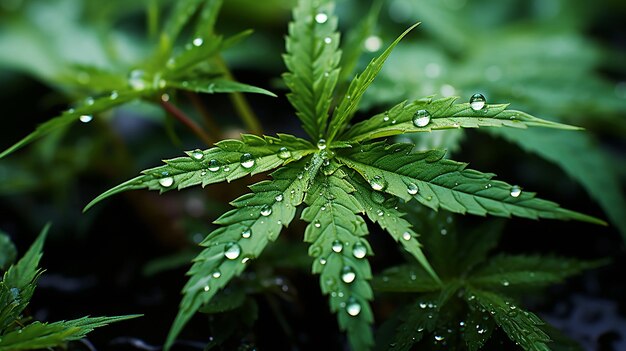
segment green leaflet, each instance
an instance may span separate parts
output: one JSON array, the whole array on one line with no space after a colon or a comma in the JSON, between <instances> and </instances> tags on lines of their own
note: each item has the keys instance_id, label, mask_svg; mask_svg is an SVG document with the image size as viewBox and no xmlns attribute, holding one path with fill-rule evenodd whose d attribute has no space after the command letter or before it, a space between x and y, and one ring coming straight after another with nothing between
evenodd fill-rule
<instances>
[{"instance_id":1,"label":"green leaflet","mask_svg":"<svg viewBox=\"0 0 626 351\"><path fill-rule=\"evenodd\" d=\"M164 349L169 349L186 323L201 306L207 302L234 277L240 274L245 268L248 261L259 256L269 241L275 241L283 227L288 225L295 215L296 208L303 200L308 180L308 173L302 173L303 161L285 166L272 173L273 180L261 182L251 186L252 193L244 195L232 202L234 209L226 213L215 221L220 227L209 234L201 244L205 248L194 260L194 264L187 274L191 277L183 289L184 295L176 318L171 328Z\"/></svg>"},{"instance_id":2,"label":"green leaflet","mask_svg":"<svg viewBox=\"0 0 626 351\"><path fill-rule=\"evenodd\" d=\"M328 130L327 137L328 141L334 140L336 135L343 131L352 118L358 107L360 101L363 95L381 69L386 59L391 53L393 49L400 41L406 35L420 23L416 23L404 32L378 57L372 60L361 74L354 78L350 84L346 93L339 103L333 114Z\"/></svg>"},{"instance_id":3,"label":"green leaflet","mask_svg":"<svg viewBox=\"0 0 626 351\"><path fill-rule=\"evenodd\" d=\"M560 257L512 255L501 255L493 258L488 261L487 265L474 272L469 279L474 286L488 287L491 289L508 289L515 286L521 285L533 287L541 287L561 282L568 277L581 273L582 271L598 267L606 262L600 261L582 261Z\"/></svg>"},{"instance_id":4,"label":"green leaflet","mask_svg":"<svg viewBox=\"0 0 626 351\"><path fill-rule=\"evenodd\" d=\"M217 143L216 147L206 150L197 150L188 152L189 157L181 157L164 161L166 165L146 170L139 176L125 182L105 192L94 199L85 207L85 211L105 198L124 191L142 189L157 190L161 192L198 185L204 186L224 181L231 181L247 175L252 175L270 170L300 158L314 152L315 148L307 141L285 134L281 134L276 137L266 136L262 138L254 135L242 134L242 140L224 140Z\"/></svg>"},{"instance_id":5,"label":"green leaflet","mask_svg":"<svg viewBox=\"0 0 626 351\"><path fill-rule=\"evenodd\" d=\"M571 177L584 187L591 197L598 202L611 221L620 231L626 241L626 216L622 215L626 212L626 201L619 180L618 172L607 155L601 149L592 136L581 133L550 133L540 130L533 130L520 133L510 130L493 130L492 133L518 145L525 150L536 154L556 164Z\"/></svg>"},{"instance_id":6,"label":"green leaflet","mask_svg":"<svg viewBox=\"0 0 626 351\"><path fill-rule=\"evenodd\" d=\"M433 292L439 291L443 286L439 283L421 267L411 264L407 264L393 267L385 270L382 274L374 278L372 285L376 291L385 292L414 292L418 293Z\"/></svg>"},{"instance_id":7,"label":"green leaflet","mask_svg":"<svg viewBox=\"0 0 626 351\"><path fill-rule=\"evenodd\" d=\"M536 198L534 193L523 191L516 196L510 195L514 188L505 182L492 180L493 174L487 174L465 168L466 164L444 159L444 152L439 150L412 153L413 144L397 144L389 145L380 142L353 149L347 149L337 156L338 160L361 174L375 189L383 191L407 200L414 198L424 205L435 210L442 208L455 213L469 213L483 216L487 214L504 217L516 216L534 219L539 218L548 218L565 220L572 219L599 224L606 223L591 216L560 208L556 203Z\"/></svg>"},{"instance_id":8,"label":"green leaflet","mask_svg":"<svg viewBox=\"0 0 626 351\"><path fill-rule=\"evenodd\" d=\"M15 246L8 235L0 230L0 270L6 270L15 260L17 256L17 251Z\"/></svg>"},{"instance_id":9,"label":"green leaflet","mask_svg":"<svg viewBox=\"0 0 626 351\"><path fill-rule=\"evenodd\" d=\"M440 282L439 278L424 255L421 249L421 245L417 238L419 234L415 233L412 227L411 223L402 218L403 213L394 208L394 199L388 199L382 194L373 190L358 177L351 176L348 179L356 190L354 196L365 210L365 212L371 221L377 223L392 236L394 240L402 245L406 251L416 258L416 259L428 273L436 282Z\"/></svg>"},{"instance_id":10,"label":"green leaflet","mask_svg":"<svg viewBox=\"0 0 626 351\"><path fill-rule=\"evenodd\" d=\"M246 92L244 93L257 93L277 97L274 93L264 89L233 81L219 78L217 79L209 79L187 80L181 82L175 81L168 81L167 86L176 88L177 89L210 94L217 93Z\"/></svg>"},{"instance_id":11,"label":"green leaflet","mask_svg":"<svg viewBox=\"0 0 626 351\"><path fill-rule=\"evenodd\" d=\"M475 308L486 309L493 317L496 323L504 330L511 340L518 344L526 351L545 351L550 349L546 344L551 341L548 335L539 328L545 323L541 319L531 312L525 311L516 306L512 301L494 293L469 288L468 291L468 302Z\"/></svg>"},{"instance_id":12,"label":"green leaflet","mask_svg":"<svg viewBox=\"0 0 626 351\"><path fill-rule=\"evenodd\" d=\"M28 144L58 129L80 120L81 116L90 116L135 99L143 94L139 91L123 91L115 92L108 96L101 97L97 99L87 98L82 105L68 110L59 116L51 119L38 126L35 131L30 134L7 149L0 153L0 159L10 154Z\"/></svg>"},{"instance_id":13,"label":"green leaflet","mask_svg":"<svg viewBox=\"0 0 626 351\"><path fill-rule=\"evenodd\" d=\"M162 50L167 52L172 47L183 27L188 23L190 19L206 1L204 0L182 0L174 3L173 8L161 35L161 40ZM203 13L202 19L209 20L208 24L212 27L214 25L216 13L219 9L221 1L210 1L211 5L207 5L208 8L215 10L215 14L208 15Z\"/></svg>"},{"instance_id":14,"label":"green leaflet","mask_svg":"<svg viewBox=\"0 0 626 351\"><path fill-rule=\"evenodd\" d=\"M61 345L67 341L78 340L84 337L95 328L105 326L111 323L139 317L141 315L128 315L126 316L102 317L84 317L74 320L49 323L34 322L26 326L2 335L0 339L0 351L28 350L53 347Z\"/></svg>"},{"instance_id":15,"label":"green leaflet","mask_svg":"<svg viewBox=\"0 0 626 351\"><path fill-rule=\"evenodd\" d=\"M465 321L465 327L462 336L467 346L470 351L476 351L482 348L483 346L491 336L496 327L495 322L487 311L483 311L482 308L478 308L474 305L470 305Z\"/></svg>"},{"instance_id":16,"label":"green leaflet","mask_svg":"<svg viewBox=\"0 0 626 351\"><path fill-rule=\"evenodd\" d=\"M287 96L308 135L315 140L320 139L326 128L328 117L328 112L339 73L338 66L342 52L338 51L339 35L336 31L337 25L337 18L333 16L334 2L325 0L314 3L313 0L301 0L293 12L294 21L289 24L289 34L286 39L286 54L282 57L289 71L283 75L284 82L291 91Z\"/></svg>"},{"instance_id":17,"label":"green leaflet","mask_svg":"<svg viewBox=\"0 0 626 351\"><path fill-rule=\"evenodd\" d=\"M459 128L500 127L526 128L530 126L576 130L580 128L540 119L523 112L512 110L506 110L508 104L498 104L486 105L482 110L474 111L468 103L454 104L458 97L449 97L434 100L430 98L421 99L409 103L403 102L393 107L388 111L374 116L350 128L340 139L355 142L372 139L415 132L429 132L433 130ZM424 116L428 115L430 117L419 120L416 118L420 116L418 110Z\"/></svg>"},{"instance_id":18,"label":"green leaflet","mask_svg":"<svg viewBox=\"0 0 626 351\"><path fill-rule=\"evenodd\" d=\"M320 283L323 294L330 294L330 309L337 314L340 328L347 331L349 341L354 350L368 350L373 344L371 326L373 315L368 302L374 296L367 280L371 279L371 270L365 255L372 250L363 236L367 235L367 227L363 219L356 214L363 211L361 205L352 195L356 190L346 180L342 169L335 169L337 164L331 163L323 173L319 173L306 197L307 208L302 212L302 219L310 223L305 230L305 241L311 243L308 254L314 258L313 273L320 273Z\"/></svg>"}]
</instances>

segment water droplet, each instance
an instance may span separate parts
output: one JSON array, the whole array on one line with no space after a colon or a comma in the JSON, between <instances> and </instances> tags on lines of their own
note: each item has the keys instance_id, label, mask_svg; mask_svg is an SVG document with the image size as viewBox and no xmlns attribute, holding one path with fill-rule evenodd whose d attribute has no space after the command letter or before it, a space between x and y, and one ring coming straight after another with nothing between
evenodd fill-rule
<instances>
[{"instance_id":1,"label":"water droplet","mask_svg":"<svg viewBox=\"0 0 626 351\"><path fill-rule=\"evenodd\" d=\"M326 37L325 39L324 37L324 41L326 44L330 44L332 42L332 38L328 37Z\"/></svg>"},{"instance_id":2,"label":"water droplet","mask_svg":"<svg viewBox=\"0 0 626 351\"><path fill-rule=\"evenodd\" d=\"M145 89L147 85L146 81L144 80L145 72L141 70L137 69L131 71L129 75L128 82L130 86L133 90L139 91Z\"/></svg>"},{"instance_id":3,"label":"water droplet","mask_svg":"<svg viewBox=\"0 0 626 351\"><path fill-rule=\"evenodd\" d=\"M228 165L224 165L223 167L223 171L225 172L229 172L230 171L230 167Z\"/></svg>"},{"instance_id":4,"label":"water droplet","mask_svg":"<svg viewBox=\"0 0 626 351\"><path fill-rule=\"evenodd\" d=\"M486 105L486 101L485 97L481 94L477 93L477 94L472 95L469 101L470 106L472 110L477 111L482 110Z\"/></svg>"},{"instance_id":5,"label":"water droplet","mask_svg":"<svg viewBox=\"0 0 626 351\"><path fill-rule=\"evenodd\" d=\"M164 102L168 102L170 99L170 98L169 94L165 93L161 95L160 99Z\"/></svg>"},{"instance_id":6,"label":"water droplet","mask_svg":"<svg viewBox=\"0 0 626 351\"><path fill-rule=\"evenodd\" d=\"M405 232L402 234L402 238L406 241L410 240L412 237L412 236L409 232Z\"/></svg>"},{"instance_id":7,"label":"water droplet","mask_svg":"<svg viewBox=\"0 0 626 351\"><path fill-rule=\"evenodd\" d=\"M342 271L341 278L344 283L348 284L352 283L355 279L356 278L356 274L353 268L349 266L343 266Z\"/></svg>"},{"instance_id":8,"label":"water droplet","mask_svg":"<svg viewBox=\"0 0 626 351\"><path fill-rule=\"evenodd\" d=\"M430 122L431 120L431 116L430 114L427 110L421 109L417 111L416 111L412 119L413 124L417 127L423 127L427 126Z\"/></svg>"},{"instance_id":9,"label":"water droplet","mask_svg":"<svg viewBox=\"0 0 626 351\"><path fill-rule=\"evenodd\" d=\"M315 15L315 21L320 24L326 23L328 19L328 15L324 13L319 13Z\"/></svg>"},{"instance_id":10,"label":"water droplet","mask_svg":"<svg viewBox=\"0 0 626 351\"><path fill-rule=\"evenodd\" d=\"M242 264L246 264L249 260L250 261L251 258L249 257L244 257L241 262Z\"/></svg>"},{"instance_id":11,"label":"water droplet","mask_svg":"<svg viewBox=\"0 0 626 351\"><path fill-rule=\"evenodd\" d=\"M435 335L434 337L436 341L442 341L446 338L443 336L439 335Z\"/></svg>"},{"instance_id":12,"label":"water droplet","mask_svg":"<svg viewBox=\"0 0 626 351\"><path fill-rule=\"evenodd\" d=\"M314 227L319 228L321 227L321 224L319 220L316 220L314 223Z\"/></svg>"},{"instance_id":13,"label":"water droplet","mask_svg":"<svg viewBox=\"0 0 626 351\"><path fill-rule=\"evenodd\" d=\"M338 240L333 241L333 242L331 247L334 252L339 253L343 250L343 244Z\"/></svg>"},{"instance_id":14,"label":"water droplet","mask_svg":"<svg viewBox=\"0 0 626 351\"><path fill-rule=\"evenodd\" d=\"M210 286L208 285L204 285L206 286L202 289L206 292L208 292L210 290Z\"/></svg>"},{"instance_id":15,"label":"water droplet","mask_svg":"<svg viewBox=\"0 0 626 351\"><path fill-rule=\"evenodd\" d=\"M383 121L386 122L390 120L388 119L390 119L388 115L387 114L383 117Z\"/></svg>"},{"instance_id":16,"label":"water droplet","mask_svg":"<svg viewBox=\"0 0 626 351\"><path fill-rule=\"evenodd\" d=\"M317 141L317 146L319 150L323 150L326 149L327 146L326 141L325 139L319 139L318 143Z\"/></svg>"},{"instance_id":17,"label":"water droplet","mask_svg":"<svg viewBox=\"0 0 626 351\"><path fill-rule=\"evenodd\" d=\"M447 235L447 229L443 228L443 230L442 228L440 232L442 236L443 234L444 236Z\"/></svg>"},{"instance_id":18,"label":"water droplet","mask_svg":"<svg viewBox=\"0 0 626 351\"><path fill-rule=\"evenodd\" d=\"M279 149L278 156L279 158L285 160L283 159L287 159L291 158L292 155L288 148L284 147L282 147Z\"/></svg>"},{"instance_id":19,"label":"water droplet","mask_svg":"<svg viewBox=\"0 0 626 351\"><path fill-rule=\"evenodd\" d=\"M427 303L423 302L420 302L419 305L420 308L425 309L427 307Z\"/></svg>"},{"instance_id":20,"label":"water droplet","mask_svg":"<svg viewBox=\"0 0 626 351\"><path fill-rule=\"evenodd\" d=\"M348 302L346 306L346 312L351 316L358 316L361 311L361 306L358 302L357 300L352 297L348 300Z\"/></svg>"},{"instance_id":21,"label":"water droplet","mask_svg":"<svg viewBox=\"0 0 626 351\"><path fill-rule=\"evenodd\" d=\"M506 280L503 280L502 283L503 287L504 285L505 287L510 285L510 282Z\"/></svg>"},{"instance_id":22,"label":"water droplet","mask_svg":"<svg viewBox=\"0 0 626 351\"><path fill-rule=\"evenodd\" d=\"M464 321L460 321L459 324L460 327L464 327L465 326L465 322Z\"/></svg>"},{"instance_id":23,"label":"water droplet","mask_svg":"<svg viewBox=\"0 0 626 351\"><path fill-rule=\"evenodd\" d=\"M92 121L93 120L93 116L91 115L81 115L79 118L80 121L84 123L88 123Z\"/></svg>"},{"instance_id":24,"label":"water droplet","mask_svg":"<svg viewBox=\"0 0 626 351\"><path fill-rule=\"evenodd\" d=\"M219 161L215 160L216 159L211 159L208 164L208 170L212 172L216 172L219 170L220 166Z\"/></svg>"},{"instance_id":25,"label":"water droplet","mask_svg":"<svg viewBox=\"0 0 626 351\"><path fill-rule=\"evenodd\" d=\"M275 200L276 202L280 202L283 201L284 198L283 194L279 194L275 196Z\"/></svg>"},{"instance_id":26,"label":"water droplet","mask_svg":"<svg viewBox=\"0 0 626 351\"><path fill-rule=\"evenodd\" d=\"M255 165L255 161L253 157L250 153L245 153L241 156L240 160L241 166L247 169L251 168Z\"/></svg>"},{"instance_id":27,"label":"water droplet","mask_svg":"<svg viewBox=\"0 0 626 351\"><path fill-rule=\"evenodd\" d=\"M515 198L519 197L521 195L522 191L521 187L515 185L511 187L510 196L514 197Z\"/></svg>"},{"instance_id":28,"label":"water droplet","mask_svg":"<svg viewBox=\"0 0 626 351\"><path fill-rule=\"evenodd\" d=\"M365 39L364 44L365 49L370 52L375 52L381 49L382 45L382 41L381 38L375 35L371 35Z\"/></svg>"},{"instance_id":29,"label":"water droplet","mask_svg":"<svg viewBox=\"0 0 626 351\"><path fill-rule=\"evenodd\" d=\"M228 259L232 260L236 259L240 256L241 252L241 247L236 243L232 242L227 244L226 244L224 248L224 256Z\"/></svg>"},{"instance_id":30,"label":"water droplet","mask_svg":"<svg viewBox=\"0 0 626 351\"><path fill-rule=\"evenodd\" d=\"M195 160L200 160L204 157L204 153L200 150L194 150L191 155Z\"/></svg>"},{"instance_id":31,"label":"water droplet","mask_svg":"<svg viewBox=\"0 0 626 351\"><path fill-rule=\"evenodd\" d=\"M192 42L194 46L198 47L202 45L203 43L203 39L201 38L194 38Z\"/></svg>"},{"instance_id":32,"label":"water droplet","mask_svg":"<svg viewBox=\"0 0 626 351\"><path fill-rule=\"evenodd\" d=\"M218 278L222 277L221 276L221 272L219 270L215 270L212 274L212 277L217 279Z\"/></svg>"},{"instance_id":33,"label":"water droplet","mask_svg":"<svg viewBox=\"0 0 626 351\"><path fill-rule=\"evenodd\" d=\"M119 93L118 92L114 90L115 91L112 91L110 95L110 99L113 100L117 99L119 97Z\"/></svg>"},{"instance_id":34,"label":"water droplet","mask_svg":"<svg viewBox=\"0 0 626 351\"><path fill-rule=\"evenodd\" d=\"M384 211L380 209L377 211L377 215L380 217L384 216Z\"/></svg>"},{"instance_id":35,"label":"water droplet","mask_svg":"<svg viewBox=\"0 0 626 351\"><path fill-rule=\"evenodd\" d=\"M252 234L252 232L250 228L243 230L241 234L242 238L250 238Z\"/></svg>"},{"instance_id":36,"label":"water droplet","mask_svg":"<svg viewBox=\"0 0 626 351\"><path fill-rule=\"evenodd\" d=\"M174 179L171 177L164 177L166 178L162 178L158 181L160 185L167 188L168 187L172 186L174 182Z\"/></svg>"},{"instance_id":37,"label":"water droplet","mask_svg":"<svg viewBox=\"0 0 626 351\"><path fill-rule=\"evenodd\" d=\"M374 176L370 182L371 188L378 191L382 191L387 187L387 183L385 179L381 176L377 176L379 175L375 176Z\"/></svg>"},{"instance_id":38,"label":"water droplet","mask_svg":"<svg viewBox=\"0 0 626 351\"><path fill-rule=\"evenodd\" d=\"M260 213L261 215L266 217L272 214L272 210L271 206L267 205L264 205L261 209Z\"/></svg>"},{"instance_id":39,"label":"water droplet","mask_svg":"<svg viewBox=\"0 0 626 351\"><path fill-rule=\"evenodd\" d=\"M89 97L85 99L85 104L90 106L94 104L95 100L91 97Z\"/></svg>"},{"instance_id":40,"label":"water droplet","mask_svg":"<svg viewBox=\"0 0 626 351\"><path fill-rule=\"evenodd\" d=\"M320 258L319 261L319 262L321 265L325 265L327 262L328 261L324 258Z\"/></svg>"},{"instance_id":41,"label":"water droplet","mask_svg":"<svg viewBox=\"0 0 626 351\"><path fill-rule=\"evenodd\" d=\"M363 244L359 242L355 243L357 244L354 244L352 251L353 256L358 259L361 259L365 257L367 253L367 247Z\"/></svg>"},{"instance_id":42,"label":"water droplet","mask_svg":"<svg viewBox=\"0 0 626 351\"><path fill-rule=\"evenodd\" d=\"M486 329L482 328L480 329L479 329L476 331L480 334L484 334L486 331Z\"/></svg>"},{"instance_id":43,"label":"water droplet","mask_svg":"<svg viewBox=\"0 0 626 351\"><path fill-rule=\"evenodd\" d=\"M409 183L407 186L407 190L408 194L413 195L417 194L419 189L417 185L413 183Z\"/></svg>"}]
</instances>

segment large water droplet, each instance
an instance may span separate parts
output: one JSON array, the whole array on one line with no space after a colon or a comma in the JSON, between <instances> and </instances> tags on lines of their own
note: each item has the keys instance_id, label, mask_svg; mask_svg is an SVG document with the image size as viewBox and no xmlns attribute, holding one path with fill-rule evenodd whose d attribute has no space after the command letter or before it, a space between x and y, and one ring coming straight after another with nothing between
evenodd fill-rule
<instances>
[{"instance_id":1,"label":"large water droplet","mask_svg":"<svg viewBox=\"0 0 626 351\"><path fill-rule=\"evenodd\" d=\"M227 244L226 244L224 248L224 255L227 259L234 260L238 258L240 256L241 252L241 247L236 243L232 242Z\"/></svg>"},{"instance_id":2,"label":"large water droplet","mask_svg":"<svg viewBox=\"0 0 626 351\"><path fill-rule=\"evenodd\" d=\"M266 217L272 214L272 210L271 206L267 205L264 205L261 209L260 213L261 215Z\"/></svg>"},{"instance_id":3,"label":"large water droplet","mask_svg":"<svg viewBox=\"0 0 626 351\"><path fill-rule=\"evenodd\" d=\"M510 196L514 197L515 198L519 197L521 195L522 191L521 187L514 185L513 187L512 185L510 192Z\"/></svg>"},{"instance_id":4,"label":"large water droplet","mask_svg":"<svg viewBox=\"0 0 626 351\"><path fill-rule=\"evenodd\" d=\"M222 277L221 276L221 272L220 270L216 270L212 273L212 277L217 279L218 278Z\"/></svg>"},{"instance_id":5,"label":"large water droplet","mask_svg":"<svg viewBox=\"0 0 626 351\"><path fill-rule=\"evenodd\" d=\"M319 139L318 143L317 141L317 146L319 150L323 150L326 149L327 146L326 141L325 139Z\"/></svg>"},{"instance_id":6,"label":"large water droplet","mask_svg":"<svg viewBox=\"0 0 626 351\"><path fill-rule=\"evenodd\" d=\"M84 123L88 123L92 121L93 120L93 116L91 115L81 115L79 118L80 121Z\"/></svg>"},{"instance_id":7,"label":"large water droplet","mask_svg":"<svg viewBox=\"0 0 626 351\"><path fill-rule=\"evenodd\" d=\"M342 271L341 278L344 283L348 284L352 283L355 279L356 278L356 274L353 268L349 266L343 266Z\"/></svg>"},{"instance_id":8,"label":"large water droplet","mask_svg":"<svg viewBox=\"0 0 626 351\"><path fill-rule=\"evenodd\" d=\"M194 38L192 42L194 46L198 47L202 45L203 43L203 39L201 38Z\"/></svg>"},{"instance_id":9,"label":"large water droplet","mask_svg":"<svg viewBox=\"0 0 626 351\"><path fill-rule=\"evenodd\" d=\"M171 177L164 177L166 178L162 178L158 181L160 185L167 188L168 187L172 186L174 182L174 179Z\"/></svg>"},{"instance_id":10,"label":"large water droplet","mask_svg":"<svg viewBox=\"0 0 626 351\"><path fill-rule=\"evenodd\" d=\"M430 122L431 120L431 116L430 114L427 110L421 109L417 111L416 111L412 119L413 124L417 127L423 127L427 126Z\"/></svg>"},{"instance_id":11,"label":"large water droplet","mask_svg":"<svg viewBox=\"0 0 626 351\"><path fill-rule=\"evenodd\" d=\"M241 156L240 160L241 166L247 169L251 168L255 165L255 161L253 157L250 153L245 153Z\"/></svg>"},{"instance_id":12,"label":"large water droplet","mask_svg":"<svg viewBox=\"0 0 626 351\"><path fill-rule=\"evenodd\" d=\"M145 80L145 72L141 70L137 69L131 71L129 75L128 82L130 86L132 89L137 91L144 90L147 86L147 84Z\"/></svg>"},{"instance_id":13,"label":"large water droplet","mask_svg":"<svg viewBox=\"0 0 626 351\"><path fill-rule=\"evenodd\" d=\"M315 228L320 228L321 226L321 224L319 220L315 220L314 225Z\"/></svg>"},{"instance_id":14,"label":"large water droplet","mask_svg":"<svg viewBox=\"0 0 626 351\"><path fill-rule=\"evenodd\" d=\"M412 237L412 236L409 232L405 232L402 234L402 238L406 241L410 240Z\"/></svg>"},{"instance_id":15,"label":"large water droplet","mask_svg":"<svg viewBox=\"0 0 626 351\"><path fill-rule=\"evenodd\" d=\"M287 159L291 158L292 155L288 148L284 147L282 147L279 149L278 156L279 158L285 160L283 159Z\"/></svg>"},{"instance_id":16,"label":"large water droplet","mask_svg":"<svg viewBox=\"0 0 626 351\"><path fill-rule=\"evenodd\" d=\"M385 179L381 176L379 176L377 175L372 178L370 182L371 187L375 190L380 191L384 190L387 186L387 183Z\"/></svg>"},{"instance_id":17,"label":"large water droplet","mask_svg":"<svg viewBox=\"0 0 626 351\"><path fill-rule=\"evenodd\" d=\"M355 243L357 244L354 244L352 251L353 256L358 259L361 259L365 257L367 253L367 247L363 244L359 242Z\"/></svg>"},{"instance_id":18,"label":"large water droplet","mask_svg":"<svg viewBox=\"0 0 626 351\"><path fill-rule=\"evenodd\" d=\"M315 21L320 24L326 23L328 19L328 15L320 12L321 13L316 14L315 17Z\"/></svg>"},{"instance_id":19,"label":"large water droplet","mask_svg":"<svg viewBox=\"0 0 626 351\"><path fill-rule=\"evenodd\" d=\"M343 244L338 240L333 241L333 242L331 247L334 252L339 253L343 250Z\"/></svg>"},{"instance_id":20,"label":"large water droplet","mask_svg":"<svg viewBox=\"0 0 626 351\"><path fill-rule=\"evenodd\" d=\"M250 238L252 234L252 232L250 228L243 230L241 234L242 238Z\"/></svg>"},{"instance_id":21,"label":"large water droplet","mask_svg":"<svg viewBox=\"0 0 626 351\"><path fill-rule=\"evenodd\" d=\"M204 157L204 153L201 150L197 149L191 153L191 156L196 160L200 160Z\"/></svg>"},{"instance_id":22,"label":"large water droplet","mask_svg":"<svg viewBox=\"0 0 626 351\"><path fill-rule=\"evenodd\" d=\"M216 159L211 159L208 164L208 170L212 172L216 172L220 169L220 165L219 161L215 160Z\"/></svg>"},{"instance_id":23,"label":"large water droplet","mask_svg":"<svg viewBox=\"0 0 626 351\"><path fill-rule=\"evenodd\" d=\"M407 186L407 190L408 194L413 195L417 194L419 189L417 185L413 183L409 183Z\"/></svg>"},{"instance_id":24,"label":"large water droplet","mask_svg":"<svg viewBox=\"0 0 626 351\"><path fill-rule=\"evenodd\" d=\"M206 293L207 292L210 290L210 286L209 285L205 285L203 289Z\"/></svg>"},{"instance_id":25,"label":"large water droplet","mask_svg":"<svg viewBox=\"0 0 626 351\"><path fill-rule=\"evenodd\" d=\"M361 306L357 300L352 297L348 300L348 302L346 306L346 312L351 316L358 316L361 311Z\"/></svg>"},{"instance_id":26,"label":"large water droplet","mask_svg":"<svg viewBox=\"0 0 626 351\"><path fill-rule=\"evenodd\" d=\"M469 101L470 106L472 110L477 111L482 110L486 105L486 98L481 94L477 93L477 94L472 95Z\"/></svg>"}]
</instances>

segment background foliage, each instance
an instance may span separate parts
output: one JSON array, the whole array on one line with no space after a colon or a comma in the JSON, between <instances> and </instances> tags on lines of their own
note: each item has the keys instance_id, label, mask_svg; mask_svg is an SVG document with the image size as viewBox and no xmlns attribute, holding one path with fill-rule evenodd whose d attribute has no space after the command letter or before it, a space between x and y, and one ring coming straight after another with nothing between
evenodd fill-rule
<instances>
[{"instance_id":1,"label":"background foliage","mask_svg":"<svg viewBox=\"0 0 626 351\"><path fill-rule=\"evenodd\" d=\"M582 1L402 0L382 1L378 20L368 20L369 5L347 0L338 2L339 29L345 33L357 28L381 38L367 41L365 48L372 51L354 63L360 69L409 25L419 20L422 24L398 46L361 102L371 113L357 115L357 119L383 112L398 102L435 94L440 96L485 94L490 102L511 101L515 110L587 128L586 133L568 133L539 129L519 131L509 129L435 132L410 137L420 148L445 147L456 160L472 161L472 169L497 171L500 178L518 182L568 207L606 219L613 225L608 228L577 224L511 220L505 227L499 251L511 253L551 253L588 259L611 256L613 264L527 302L557 321L562 316L549 304L558 298L572 304L566 312L576 311L575 294L612 301L623 312L624 283L617 279L624 267L623 236L626 230L623 182L625 178L624 145L626 105L626 73L623 67L626 38L622 22L626 6L618 1L604 1L597 5ZM32 304L33 314L44 320L74 319L85 315L144 313L146 317L107 327L93 335L95 344L117 347L139 340L160 345L174 315L188 262L197 252L196 244L213 228L209 223L229 208L227 202L245 192L245 182L158 196L147 192L133 192L117 197L83 215L82 207L103 191L166 158L206 146L202 139L163 112L157 103L134 102L98 115L89 123L80 123L55 131L38 142L0 161L0 228L9 233L22 253L47 221L55 222L43 261L49 272L40 278L42 296ZM33 1L1 0L0 9L0 98L3 108L0 149L5 150L43 122L95 94L106 94L127 84L136 65L163 45L156 29L173 7L169 2L156 0L99 2L71 0ZM206 306L206 311L234 310L235 314L221 314L194 319L184 339L190 346L210 341L206 329L207 319L213 335L228 339L227 345L257 345L262 348L284 348L287 344L313 345L316 334L329 335L322 344L341 349L341 338L321 296L315 279L306 274L311 264L299 242L304 224L296 223L222 298L227 302ZM229 37L250 28L255 31L248 39L223 51L223 61L240 81L271 90L280 96L245 95L261 125L246 123L246 113L224 95L172 94L172 102L190 114L199 125L206 126L209 142L263 127L266 134L281 132L304 135L285 97L286 89L278 78L285 70L281 57L292 1L227 1L217 21L217 32ZM395 247L370 225L372 245L379 247L371 265L375 274L400 261ZM571 336L587 342L590 348L612 344L611 333L625 327L621 317L608 324L601 337L584 335L570 324ZM123 79L88 72L99 81L85 81L82 67L88 64L122 74ZM388 303L373 305L381 320L391 312ZM187 28L181 33L180 46L191 40L195 28ZM464 218L462 227L474 228L479 221ZM340 89L346 89L347 76L338 76ZM58 299L73 300L71 307L60 307ZM209 71L224 73L223 68L208 67ZM146 102L161 95L151 91ZM245 320L243 329L236 321Z\"/></svg>"}]
</instances>

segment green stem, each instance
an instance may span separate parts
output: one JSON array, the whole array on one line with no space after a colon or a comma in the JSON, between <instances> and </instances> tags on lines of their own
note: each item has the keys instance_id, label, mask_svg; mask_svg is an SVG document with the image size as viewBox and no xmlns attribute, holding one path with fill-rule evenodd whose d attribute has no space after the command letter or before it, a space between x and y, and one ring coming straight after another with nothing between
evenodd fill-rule
<instances>
[{"instance_id":1,"label":"green stem","mask_svg":"<svg viewBox=\"0 0 626 351\"><path fill-rule=\"evenodd\" d=\"M244 123L247 129L251 132L255 134L261 135L263 132L261 125L257 117L252 110L247 101L242 93L238 92L233 92L235 93L230 94L230 98L238 114ZM229 79L234 81L235 80L232 74L226 65L222 57L217 55L217 63L223 71L225 76Z\"/></svg>"},{"instance_id":2,"label":"green stem","mask_svg":"<svg viewBox=\"0 0 626 351\"><path fill-rule=\"evenodd\" d=\"M147 21L147 25L148 35L150 38L154 38L158 32L159 11L159 7L157 1L158 0L150 0L147 6L147 15L146 13Z\"/></svg>"},{"instance_id":3,"label":"green stem","mask_svg":"<svg viewBox=\"0 0 626 351\"><path fill-rule=\"evenodd\" d=\"M211 114L204 105L201 100L196 93L190 92L185 92L194 107L203 119L205 126L207 131L213 139L222 139L222 133L221 129L217 123L216 123Z\"/></svg>"},{"instance_id":4,"label":"green stem","mask_svg":"<svg viewBox=\"0 0 626 351\"><path fill-rule=\"evenodd\" d=\"M160 99L160 103L163 108L176 119L182 123L201 139L205 144L209 146L213 144L214 140L195 122L186 115L183 111L179 109L174 105L167 101L161 100Z\"/></svg>"}]
</instances>

